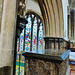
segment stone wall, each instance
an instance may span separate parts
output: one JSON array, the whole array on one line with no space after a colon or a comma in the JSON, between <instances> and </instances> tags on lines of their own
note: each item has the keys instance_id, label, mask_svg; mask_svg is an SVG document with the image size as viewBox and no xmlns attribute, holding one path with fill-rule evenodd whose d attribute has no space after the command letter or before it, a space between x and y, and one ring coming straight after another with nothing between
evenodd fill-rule
<instances>
[{"instance_id":1,"label":"stone wall","mask_svg":"<svg viewBox=\"0 0 75 75\"><path fill-rule=\"evenodd\" d=\"M2 19L1 21L1 16L0 17L1 24L0 26L1 30L0 31L1 31L1 35L0 36L1 36L0 43L1 41L0 56L0 71L2 74L3 75L4 71L7 70L8 70L7 72L9 73L9 69L10 71L11 70L11 66L13 69L12 65L13 66L14 55L15 39L16 23L16 15L17 17L16 11L17 13L16 9L17 11L16 7L17 9L16 4L18 3L17 0L4 0L3 4L3 12L2 10L1 12L2 8L2 4L0 4L0 11L0 16L1 14L2 15ZM48 36L50 37L52 36L63 37L64 31L63 33L64 29L63 13L62 11L63 11L62 7L62 3L61 0L43 0L45 1L41 0L37 0L39 1L40 8L43 8L41 9L42 15L43 17L45 22L43 23L45 23L44 26L44 36ZM59 33L59 29L58 28L60 24L61 33ZM55 34L55 30L57 30L56 35ZM0 3L3 1L3 0L0 0ZM53 28L57 27L56 28L56 29ZM50 5L51 2L51 7ZM41 6L40 4L41 2ZM56 6L56 10L55 8ZM58 11L59 9L59 13ZM2 69L2 73L1 71ZM60 10L61 9L61 12ZM2 14L1 13L2 12Z\"/></svg>"},{"instance_id":2,"label":"stone wall","mask_svg":"<svg viewBox=\"0 0 75 75\"><path fill-rule=\"evenodd\" d=\"M3 0L0 0L0 33L1 31L1 23L2 15L2 11L3 7L2 9L3 4Z\"/></svg>"},{"instance_id":3,"label":"stone wall","mask_svg":"<svg viewBox=\"0 0 75 75\"><path fill-rule=\"evenodd\" d=\"M4 8L2 6L3 6L3 0L0 0L0 50L1 50L1 20L2 20L2 9ZM0 52L1 53L1 52ZM1 55L1 54L0 54Z\"/></svg>"},{"instance_id":4,"label":"stone wall","mask_svg":"<svg viewBox=\"0 0 75 75\"><path fill-rule=\"evenodd\" d=\"M2 14L3 4L3 0L0 0L0 66L1 64L1 26ZM1 71L0 70L0 72L1 72ZM1 75L1 74L0 73L0 75Z\"/></svg>"},{"instance_id":5,"label":"stone wall","mask_svg":"<svg viewBox=\"0 0 75 75\"><path fill-rule=\"evenodd\" d=\"M14 44L15 40L15 36L16 24L16 0L4 0L4 1L3 6L2 18L1 23L1 38L0 43L1 41L0 55L0 72L1 74L0 75L10 75L9 71L10 73L11 71L10 72L11 69L12 64L13 66L14 53L14 49L15 45L14 47L15 42ZM3 0L0 0L1 1L3 1Z\"/></svg>"}]
</instances>

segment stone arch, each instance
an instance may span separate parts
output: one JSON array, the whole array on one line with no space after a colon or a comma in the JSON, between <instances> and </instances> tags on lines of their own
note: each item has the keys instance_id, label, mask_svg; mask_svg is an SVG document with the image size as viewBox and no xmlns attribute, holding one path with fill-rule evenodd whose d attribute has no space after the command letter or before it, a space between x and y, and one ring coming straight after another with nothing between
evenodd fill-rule
<instances>
[{"instance_id":1,"label":"stone arch","mask_svg":"<svg viewBox=\"0 0 75 75\"><path fill-rule=\"evenodd\" d=\"M57 0L56 1L52 0L44 0L42 1L38 0L39 5L41 10L42 15L44 19L45 29L45 36L48 37L46 36L53 37L65 37L63 36L64 34L64 21L63 18L64 20L63 16L63 12L62 1L60 0L59 1ZM56 7L56 8L55 9L55 7ZM49 25L48 26L48 24L49 24ZM48 28L49 28L49 29L48 30ZM54 34L51 34L52 33Z\"/></svg>"},{"instance_id":2,"label":"stone arch","mask_svg":"<svg viewBox=\"0 0 75 75\"><path fill-rule=\"evenodd\" d=\"M43 25L43 37L45 35L45 31L44 20L43 16L38 12L34 10L30 9L26 10L25 14L31 12L35 13L36 14L41 18Z\"/></svg>"},{"instance_id":3,"label":"stone arch","mask_svg":"<svg viewBox=\"0 0 75 75\"><path fill-rule=\"evenodd\" d=\"M36 11L29 9L30 10L26 10L25 14L29 13L30 12L37 14L42 20L43 20L43 19L40 13Z\"/></svg>"},{"instance_id":4,"label":"stone arch","mask_svg":"<svg viewBox=\"0 0 75 75\"><path fill-rule=\"evenodd\" d=\"M54 1L56 0L40 0L42 1L38 0L35 1L33 0L30 1L34 1L34 4L37 3L38 8L40 11L40 15L42 16L43 24L44 34L44 38L45 36L48 37L65 37L63 36L64 34L64 26L63 13L62 0L57 1L59 0ZM28 9L28 6L25 13L29 10L33 11L38 13L38 10L35 10L32 6L31 8L29 7ZM31 5L32 5L32 4L31 3ZM36 6L35 5L35 7L36 7Z\"/></svg>"}]
</instances>

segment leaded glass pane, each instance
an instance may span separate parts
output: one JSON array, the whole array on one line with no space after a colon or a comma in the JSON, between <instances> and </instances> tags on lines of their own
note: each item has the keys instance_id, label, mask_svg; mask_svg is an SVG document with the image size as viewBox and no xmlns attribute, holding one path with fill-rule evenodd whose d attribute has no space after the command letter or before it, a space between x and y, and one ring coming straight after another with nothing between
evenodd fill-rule
<instances>
[{"instance_id":1,"label":"leaded glass pane","mask_svg":"<svg viewBox=\"0 0 75 75\"><path fill-rule=\"evenodd\" d=\"M34 18L34 14L32 14L32 18Z\"/></svg>"},{"instance_id":2,"label":"leaded glass pane","mask_svg":"<svg viewBox=\"0 0 75 75\"><path fill-rule=\"evenodd\" d=\"M24 39L24 31L23 29L20 35L20 52L23 51L23 47Z\"/></svg>"},{"instance_id":3,"label":"leaded glass pane","mask_svg":"<svg viewBox=\"0 0 75 75\"><path fill-rule=\"evenodd\" d=\"M41 22L40 25L39 30L38 41L38 49L41 50L42 50L43 44L43 27Z\"/></svg>"},{"instance_id":4,"label":"leaded glass pane","mask_svg":"<svg viewBox=\"0 0 75 75\"><path fill-rule=\"evenodd\" d=\"M27 19L28 20L28 24L26 24L26 31L25 44L25 51L30 51L30 47L31 39L31 19L30 14Z\"/></svg>"},{"instance_id":5,"label":"leaded glass pane","mask_svg":"<svg viewBox=\"0 0 75 75\"><path fill-rule=\"evenodd\" d=\"M17 38L17 52L19 52L19 38Z\"/></svg>"},{"instance_id":6,"label":"leaded glass pane","mask_svg":"<svg viewBox=\"0 0 75 75\"><path fill-rule=\"evenodd\" d=\"M38 19L38 23L40 23L40 19Z\"/></svg>"},{"instance_id":7,"label":"leaded glass pane","mask_svg":"<svg viewBox=\"0 0 75 75\"><path fill-rule=\"evenodd\" d=\"M35 17L33 25L33 30L32 43L32 50L35 51L37 46L37 21L36 17Z\"/></svg>"}]
</instances>

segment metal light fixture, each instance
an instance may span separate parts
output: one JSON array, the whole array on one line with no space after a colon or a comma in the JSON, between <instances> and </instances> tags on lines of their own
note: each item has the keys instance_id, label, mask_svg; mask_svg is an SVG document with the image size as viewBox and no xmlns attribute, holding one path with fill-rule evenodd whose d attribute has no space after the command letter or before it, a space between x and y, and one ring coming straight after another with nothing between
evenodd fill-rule
<instances>
[{"instance_id":1,"label":"metal light fixture","mask_svg":"<svg viewBox=\"0 0 75 75\"><path fill-rule=\"evenodd\" d=\"M28 22L25 18L20 16L21 15L17 15L17 21L20 23L27 24Z\"/></svg>"},{"instance_id":2,"label":"metal light fixture","mask_svg":"<svg viewBox=\"0 0 75 75\"><path fill-rule=\"evenodd\" d=\"M19 37L21 32L22 32L22 30L27 26L25 25L29 22L27 20L19 15L17 15L17 37Z\"/></svg>"}]
</instances>

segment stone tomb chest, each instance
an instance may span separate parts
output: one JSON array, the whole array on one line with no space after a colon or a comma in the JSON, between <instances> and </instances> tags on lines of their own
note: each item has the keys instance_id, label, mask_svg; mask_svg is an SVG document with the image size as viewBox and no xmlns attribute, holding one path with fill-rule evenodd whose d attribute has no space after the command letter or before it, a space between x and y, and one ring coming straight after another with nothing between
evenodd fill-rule
<instances>
[{"instance_id":1,"label":"stone tomb chest","mask_svg":"<svg viewBox=\"0 0 75 75\"><path fill-rule=\"evenodd\" d=\"M54 50L46 49L44 50L39 50L28 52L23 53L23 54L25 57L25 75L65 75L68 67L69 65L69 56L70 50Z\"/></svg>"}]
</instances>

